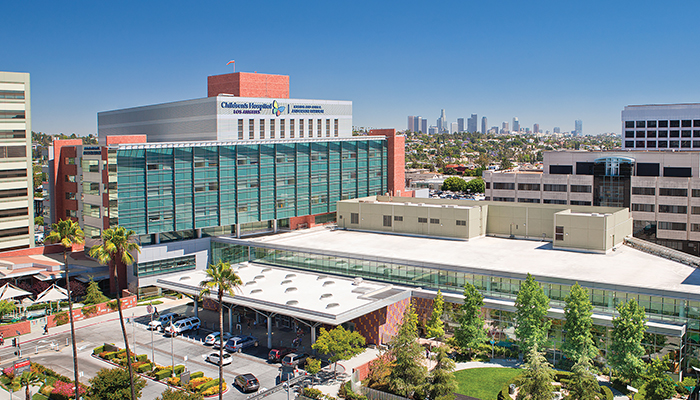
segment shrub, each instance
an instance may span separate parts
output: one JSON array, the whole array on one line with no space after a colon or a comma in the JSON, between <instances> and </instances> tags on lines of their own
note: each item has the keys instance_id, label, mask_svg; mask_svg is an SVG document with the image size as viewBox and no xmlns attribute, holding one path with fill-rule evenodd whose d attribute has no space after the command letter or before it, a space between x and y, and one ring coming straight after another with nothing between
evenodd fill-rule
<instances>
[{"instance_id":1,"label":"shrub","mask_svg":"<svg viewBox=\"0 0 700 400\"><path fill-rule=\"evenodd\" d=\"M185 368L184 365L176 365L174 368L175 375L179 375L183 372Z\"/></svg>"},{"instance_id":2,"label":"shrub","mask_svg":"<svg viewBox=\"0 0 700 400\"><path fill-rule=\"evenodd\" d=\"M606 400L614 400L614 396L611 389L609 387L605 386L601 386L601 392Z\"/></svg>"},{"instance_id":3,"label":"shrub","mask_svg":"<svg viewBox=\"0 0 700 400\"><path fill-rule=\"evenodd\" d=\"M94 306L86 306L82 307L81 311L83 315L87 318L89 318L97 314L98 310L97 306L92 305Z\"/></svg>"},{"instance_id":4,"label":"shrub","mask_svg":"<svg viewBox=\"0 0 700 400\"><path fill-rule=\"evenodd\" d=\"M219 380L218 378L206 382L196 387L197 391L204 391L210 388L216 386L218 389Z\"/></svg>"},{"instance_id":5,"label":"shrub","mask_svg":"<svg viewBox=\"0 0 700 400\"><path fill-rule=\"evenodd\" d=\"M180 386L180 378L178 377L172 377L167 380L168 385L169 384L175 386Z\"/></svg>"},{"instance_id":6,"label":"shrub","mask_svg":"<svg viewBox=\"0 0 700 400\"><path fill-rule=\"evenodd\" d=\"M118 353L113 351L111 352L104 352L100 354L100 357L105 359L107 360L111 360L118 357Z\"/></svg>"},{"instance_id":7,"label":"shrub","mask_svg":"<svg viewBox=\"0 0 700 400\"><path fill-rule=\"evenodd\" d=\"M135 368L137 373L142 373L151 371L152 367L152 364L148 362L145 362L145 363Z\"/></svg>"},{"instance_id":8,"label":"shrub","mask_svg":"<svg viewBox=\"0 0 700 400\"><path fill-rule=\"evenodd\" d=\"M75 395L75 387L73 383L67 383L60 381L56 381L55 385L51 393L51 399L65 400L69 399ZM79 392L81 396L86 392L84 385L80 385Z\"/></svg>"},{"instance_id":9,"label":"shrub","mask_svg":"<svg viewBox=\"0 0 700 400\"><path fill-rule=\"evenodd\" d=\"M324 395L323 394L320 390L313 388L304 388L302 394L306 397L313 399L322 399Z\"/></svg>"},{"instance_id":10,"label":"shrub","mask_svg":"<svg viewBox=\"0 0 700 400\"><path fill-rule=\"evenodd\" d=\"M218 381L217 384L214 386L203 391L202 394L204 396L211 396L219 393L219 390ZM225 392L227 388L225 381L222 386L223 391Z\"/></svg>"},{"instance_id":11,"label":"shrub","mask_svg":"<svg viewBox=\"0 0 700 400\"><path fill-rule=\"evenodd\" d=\"M97 355L103 351L104 347L104 345L103 345L96 347L93 351L93 355Z\"/></svg>"},{"instance_id":12,"label":"shrub","mask_svg":"<svg viewBox=\"0 0 700 400\"><path fill-rule=\"evenodd\" d=\"M499 393L498 392L497 399L500 400L510 400L511 398L509 394L509 385L508 383L504 385Z\"/></svg>"},{"instance_id":13,"label":"shrub","mask_svg":"<svg viewBox=\"0 0 700 400\"><path fill-rule=\"evenodd\" d=\"M190 378L191 380L203 377L204 375L205 374L201 371L198 371L190 374Z\"/></svg>"},{"instance_id":14,"label":"shrub","mask_svg":"<svg viewBox=\"0 0 700 400\"><path fill-rule=\"evenodd\" d=\"M42 394L48 398L51 394L54 388L53 386L48 385L44 385L40 390L41 394Z\"/></svg>"},{"instance_id":15,"label":"shrub","mask_svg":"<svg viewBox=\"0 0 700 400\"><path fill-rule=\"evenodd\" d=\"M55 314L54 317L54 321L56 326L60 326L65 324L68 323L69 318L67 312L60 312L62 313Z\"/></svg>"},{"instance_id":16,"label":"shrub","mask_svg":"<svg viewBox=\"0 0 700 400\"><path fill-rule=\"evenodd\" d=\"M8 377L10 379L14 379L15 374L14 373L14 367L7 367L9 368L4 368L2 371L4 375Z\"/></svg>"},{"instance_id":17,"label":"shrub","mask_svg":"<svg viewBox=\"0 0 700 400\"><path fill-rule=\"evenodd\" d=\"M112 301L106 303L107 307L111 310L113 311L117 311L118 307L117 306L117 302L116 300L112 300Z\"/></svg>"},{"instance_id":18,"label":"shrub","mask_svg":"<svg viewBox=\"0 0 700 400\"><path fill-rule=\"evenodd\" d=\"M560 382L561 382L561 379L571 379L571 372L563 371L555 371L555 381Z\"/></svg>"},{"instance_id":19,"label":"shrub","mask_svg":"<svg viewBox=\"0 0 700 400\"><path fill-rule=\"evenodd\" d=\"M691 391L681 384L677 384L679 383L675 384L675 389L678 394L683 395L689 395Z\"/></svg>"},{"instance_id":20,"label":"shrub","mask_svg":"<svg viewBox=\"0 0 700 400\"><path fill-rule=\"evenodd\" d=\"M171 369L164 369L156 372L155 371L154 378L157 380L161 380L168 377L172 376Z\"/></svg>"},{"instance_id":21,"label":"shrub","mask_svg":"<svg viewBox=\"0 0 700 400\"><path fill-rule=\"evenodd\" d=\"M141 354L136 356L136 360L140 362L143 361L148 361L148 356L145 354Z\"/></svg>"},{"instance_id":22,"label":"shrub","mask_svg":"<svg viewBox=\"0 0 700 400\"><path fill-rule=\"evenodd\" d=\"M213 379L209 377L200 377L195 379L191 379L189 384L187 385L187 389L193 391L197 391L198 387L202 385L207 382L211 381Z\"/></svg>"}]
</instances>

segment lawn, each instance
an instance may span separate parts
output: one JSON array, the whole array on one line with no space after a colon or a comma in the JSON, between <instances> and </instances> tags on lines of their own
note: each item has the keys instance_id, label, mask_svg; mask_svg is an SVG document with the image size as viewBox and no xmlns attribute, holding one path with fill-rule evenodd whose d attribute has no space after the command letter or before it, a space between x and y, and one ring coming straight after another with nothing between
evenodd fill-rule
<instances>
[{"instance_id":1,"label":"lawn","mask_svg":"<svg viewBox=\"0 0 700 400\"><path fill-rule=\"evenodd\" d=\"M497 396L499 392L506 383L514 377L522 373L523 369L507 368L475 368L462 370L454 372L458 383L457 393L483 400L497 400Z\"/></svg>"}]
</instances>

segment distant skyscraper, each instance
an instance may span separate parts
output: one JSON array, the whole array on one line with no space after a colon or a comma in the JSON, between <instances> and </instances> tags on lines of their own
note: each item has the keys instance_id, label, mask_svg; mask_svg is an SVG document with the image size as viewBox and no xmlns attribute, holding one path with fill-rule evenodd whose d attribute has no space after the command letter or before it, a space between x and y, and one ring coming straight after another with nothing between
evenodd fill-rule
<instances>
[{"instance_id":1,"label":"distant skyscraper","mask_svg":"<svg viewBox=\"0 0 700 400\"><path fill-rule=\"evenodd\" d=\"M440 133L447 131L448 126L447 124L445 111L446 110L442 109L440 118L438 118L437 122L437 126Z\"/></svg>"},{"instance_id":2,"label":"distant skyscraper","mask_svg":"<svg viewBox=\"0 0 700 400\"><path fill-rule=\"evenodd\" d=\"M509 123L507 122L503 122L502 125L501 133L506 134L510 132L509 127Z\"/></svg>"},{"instance_id":3,"label":"distant skyscraper","mask_svg":"<svg viewBox=\"0 0 700 400\"><path fill-rule=\"evenodd\" d=\"M487 119L484 115L481 120L481 133L487 133Z\"/></svg>"},{"instance_id":4,"label":"distant skyscraper","mask_svg":"<svg viewBox=\"0 0 700 400\"><path fill-rule=\"evenodd\" d=\"M554 127L553 129L553 133L558 134L556 133L561 133L560 128L561 127Z\"/></svg>"},{"instance_id":5,"label":"distant skyscraper","mask_svg":"<svg viewBox=\"0 0 700 400\"><path fill-rule=\"evenodd\" d=\"M520 126L519 121L517 117L514 117L513 120L512 131L516 133L520 131Z\"/></svg>"},{"instance_id":6,"label":"distant skyscraper","mask_svg":"<svg viewBox=\"0 0 700 400\"><path fill-rule=\"evenodd\" d=\"M478 119L477 114L471 114L471 116L468 120L468 124L467 128L468 132L473 132L471 133L477 132L477 124Z\"/></svg>"},{"instance_id":7,"label":"distant skyscraper","mask_svg":"<svg viewBox=\"0 0 700 400\"><path fill-rule=\"evenodd\" d=\"M575 120L575 136L582 136L582 120Z\"/></svg>"},{"instance_id":8,"label":"distant skyscraper","mask_svg":"<svg viewBox=\"0 0 700 400\"><path fill-rule=\"evenodd\" d=\"M533 126L533 133L537 134L538 133L540 132L539 128L539 124L535 123Z\"/></svg>"},{"instance_id":9,"label":"distant skyscraper","mask_svg":"<svg viewBox=\"0 0 700 400\"><path fill-rule=\"evenodd\" d=\"M430 126L429 129L428 133L431 135L437 134L439 132L439 128L436 126Z\"/></svg>"},{"instance_id":10,"label":"distant skyscraper","mask_svg":"<svg viewBox=\"0 0 700 400\"><path fill-rule=\"evenodd\" d=\"M464 118L458 118L457 120L458 128L458 132L463 132L465 127L464 124Z\"/></svg>"},{"instance_id":11,"label":"distant skyscraper","mask_svg":"<svg viewBox=\"0 0 700 400\"><path fill-rule=\"evenodd\" d=\"M415 132L419 132L421 128L421 124L423 120L423 118L419 116L417 116L414 120L414 130Z\"/></svg>"},{"instance_id":12,"label":"distant skyscraper","mask_svg":"<svg viewBox=\"0 0 700 400\"><path fill-rule=\"evenodd\" d=\"M450 133L454 133L458 132L458 123L454 122L450 124Z\"/></svg>"},{"instance_id":13,"label":"distant skyscraper","mask_svg":"<svg viewBox=\"0 0 700 400\"><path fill-rule=\"evenodd\" d=\"M408 116L407 130L412 132L415 131L415 116Z\"/></svg>"},{"instance_id":14,"label":"distant skyscraper","mask_svg":"<svg viewBox=\"0 0 700 400\"><path fill-rule=\"evenodd\" d=\"M421 132L425 134L429 133L428 132L428 128L427 119L425 119L421 118Z\"/></svg>"}]
</instances>

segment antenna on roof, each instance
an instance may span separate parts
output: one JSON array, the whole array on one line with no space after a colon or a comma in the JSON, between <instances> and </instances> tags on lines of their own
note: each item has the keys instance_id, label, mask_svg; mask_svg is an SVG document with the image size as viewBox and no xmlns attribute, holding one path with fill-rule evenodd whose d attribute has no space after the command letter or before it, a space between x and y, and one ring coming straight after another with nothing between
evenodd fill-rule
<instances>
[{"instance_id":1,"label":"antenna on roof","mask_svg":"<svg viewBox=\"0 0 700 400\"><path fill-rule=\"evenodd\" d=\"M232 60L230 61L226 64L227 66L231 64L233 64L233 71L235 74L235 60Z\"/></svg>"}]
</instances>

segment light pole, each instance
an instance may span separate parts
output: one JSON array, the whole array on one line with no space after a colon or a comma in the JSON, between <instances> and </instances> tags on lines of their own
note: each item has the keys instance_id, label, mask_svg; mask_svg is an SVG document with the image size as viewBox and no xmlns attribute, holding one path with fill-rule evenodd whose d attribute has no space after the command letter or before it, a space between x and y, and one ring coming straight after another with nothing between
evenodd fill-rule
<instances>
[{"instance_id":1,"label":"light pole","mask_svg":"<svg viewBox=\"0 0 700 400\"><path fill-rule=\"evenodd\" d=\"M149 327L151 331L151 338L152 356L151 360L154 364L155 363L154 350L154 339L153 332L154 328L152 323L153 321L153 313L150 313L151 319L151 324L149 324Z\"/></svg>"},{"instance_id":2,"label":"light pole","mask_svg":"<svg viewBox=\"0 0 700 400\"><path fill-rule=\"evenodd\" d=\"M170 319L170 325L171 333L170 331L171 339L171 376L173 376L174 372L174 347L173 349L174 343L174 336L175 332L174 331L174 327L172 321L172 316Z\"/></svg>"},{"instance_id":3,"label":"light pole","mask_svg":"<svg viewBox=\"0 0 700 400\"><path fill-rule=\"evenodd\" d=\"M131 321L132 325L132 341L134 345L134 353L136 353L135 331L135 314L136 313L132 312L132 317ZM130 356L129 354L128 356Z\"/></svg>"},{"instance_id":4,"label":"light pole","mask_svg":"<svg viewBox=\"0 0 700 400\"><path fill-rule=\"evenodd\" d=\"M288 383L286 382L284 382L283 387L284 389L287 393L287 400L289 400L289 392L290 388Z\"/></svg>"}]
</instances>

